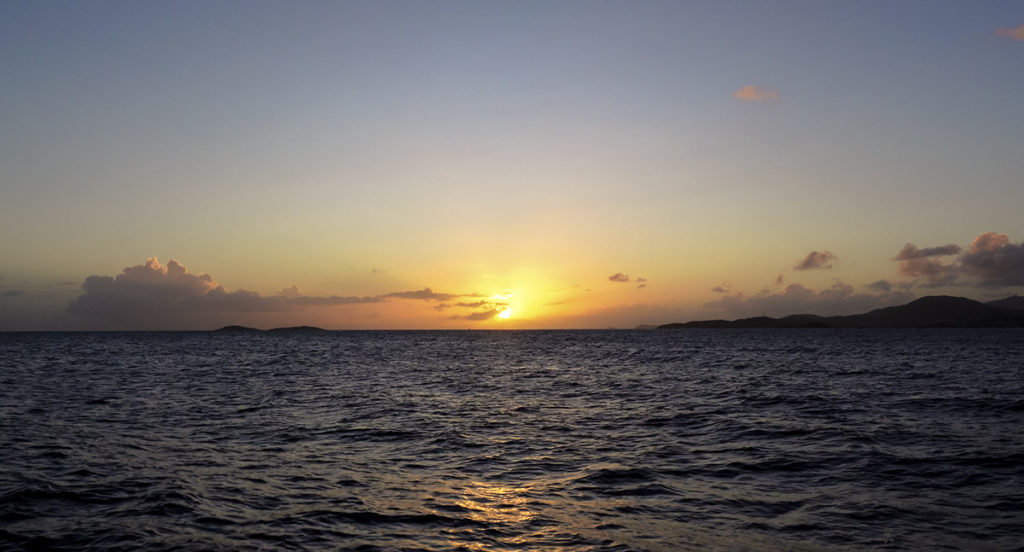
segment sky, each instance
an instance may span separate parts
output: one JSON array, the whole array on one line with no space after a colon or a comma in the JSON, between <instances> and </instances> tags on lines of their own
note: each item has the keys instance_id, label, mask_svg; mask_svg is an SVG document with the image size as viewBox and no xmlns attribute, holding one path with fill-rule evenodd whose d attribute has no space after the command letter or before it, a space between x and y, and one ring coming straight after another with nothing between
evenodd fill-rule
<instances>
[{"instance_id":1,"label":"sky","mask_svg":"<svg viewBox=\"0 0 1024 552\"><path fill-rule=\"evenodd\" d=\"M268 328L306 323L332 329L599 328L760 315L851 314L939 293L989 301L1024 291L1024 2L944 1L763 2L525 1L508 2L0 1L0 330L212 329L229 323Z\"/></svg>"}]
</instances>

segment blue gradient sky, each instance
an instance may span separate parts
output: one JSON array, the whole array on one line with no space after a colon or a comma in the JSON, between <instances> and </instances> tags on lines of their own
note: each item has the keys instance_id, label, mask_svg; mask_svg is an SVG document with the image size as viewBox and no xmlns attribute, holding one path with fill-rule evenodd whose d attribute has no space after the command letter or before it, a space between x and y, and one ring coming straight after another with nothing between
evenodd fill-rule
<instances>
[{"instance_id":1,"label":"blue gradient sky","mask_svg":"<svg viewBox=\"0 0 1024 552\"><path fill-rule=\"evenodd\" d=\"M0 252L0 329L168 326L159 309L135 325L64 312L88 275L113 276L154 256L210 274L229 291L245 289L270 297L294 283L308 296L376 296L428 287L454 294L516 296L478 307L484 313L515 307L504 327L597 327L759 311L749 298L797 283L816 293L843 283L870 295L864 286L884 278L913 297L940 292L987 298L1021 291L1014 278L980 280L969 273L941 282L907 274L893 258L905 244L969 246L983 232L1006 234L1014 248L1024 237L1024 42L1004 32L1024 25L1024 2L0 2ZM391 300L377 304L220 313L225 320L269 324L313 321L329 327L462 327L473 309ZM830 268L793 272L796 262L814 250L829 250L838 261ZM744 102L733 95L748 84L775 90L778 100ZM723 306L713 287L726 289L735 302ZM607 279L618 271L632 275L628 286ZM203 324L186 316L172 323L190 327Z\"/></svg>"}]
</instances>

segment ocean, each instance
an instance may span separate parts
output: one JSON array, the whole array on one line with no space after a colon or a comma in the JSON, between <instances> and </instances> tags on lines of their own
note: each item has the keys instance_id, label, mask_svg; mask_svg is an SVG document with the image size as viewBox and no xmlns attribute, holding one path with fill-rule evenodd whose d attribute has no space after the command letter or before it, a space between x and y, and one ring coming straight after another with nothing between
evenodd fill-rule
<instances>
[{"instance_id":1,"label":"ocean","mask_svg":"<svg viewBox=\"0 0 1024 552\"><path fill-rule=\"evenodd\" d=\"M319 335L236 335L197 332L0 334L0 549L108 550L139 549L659 551L709 550L1024 550L1024 331L1017 329L847 330L502 331L337 332Z\"/></svg>"}]
</instances>

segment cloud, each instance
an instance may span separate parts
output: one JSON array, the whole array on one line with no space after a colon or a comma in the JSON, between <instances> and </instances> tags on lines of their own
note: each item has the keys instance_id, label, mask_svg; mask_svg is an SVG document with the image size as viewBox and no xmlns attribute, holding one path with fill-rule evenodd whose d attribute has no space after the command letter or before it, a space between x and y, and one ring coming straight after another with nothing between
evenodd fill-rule
<instances>
[{"instance_id":1,"label":"cloud","mask_svg":"<svg viewBox=\"0 0 1024 552\"><path fill-rule=\"evenodd\" d=\"M890 282L884 279L881 279L866 285L867 288L877 291L884 292L888 292L892 291L893 286Z\"/></svg>"},{"instance_id":2,"label":"cloud","mask_svg":"<svg viewBox=\"0 0 1024 552\"><path fill-rule=\"evenodd\" d=\"M148 259L145 265L139 265L125 268L117 280L126 284L148 285L157 286L164 292L179 296L205 293L214 289L219 286L210 275L205 273L195 274L190 274L186 267L171 259L166 266L161 266L156 256Z\"/></svg>"},{"instance_id":3,"label":"cloud","mask_svg":"<svg viewBox=\"0 0 1024 552\"><path fill-rule=\"evenodd\" d=\"M764 314L775 317L806 313L828 316L863 312L877 308L902 304L914 298L910 293L901 291L873 294L855 293L853 286L837 281L831 287L818 291L794 282L776 293L766 290L748 297L740 291L704 305L712 311L734 317L756 316Z\"/></svg>"},{"instance_id":4,"label":"cloud","mask_svg":"<svg viewBox=\"0 0 1024 552\"><path fill-rule=\"evenodd\" d=\"M763 313L777 317L801 313L828 315L854 314L882 307L903 304L915 298L909 291L915 286L934 287L952 285L989 287L1008 286L1024 286L1024 242L1014 244L1007 235L994 232L986 232L977 236L966 250L955 244L921 248L909 242L891 259L899 262L899 272L914 281L890 281L882 278L864 286L871 293L857 293L852 286L837 280L831 287L817 291L796 282L776 291L765 290L753 295L730 291L726 283L711 289L724 296L704 305L710 311L735 317L755 316ZM830 268L836 258L830 251L811 251L794 269L801 270L816 268ZM776 280L776 286L781 285L783 280L781 274Z\"/></svg>"},{"instance_id":5,"label":"cloud","mask_svg":"<svg viewBox=\"0 0 1024 552\"><path fill-rule=\"evenodd\" d=\"M961 252L961 247L957 245L953 244L929 248L919 249L914 244L908 243L899 252L894 259L902 261L929 257L954 255Z\"/></svg>"},{"instance_id":6,"label":"cloud","mask_svg":"<svg viewBox=\"0 0 1024 552\"><path fill-rule=\"evenodd\" d=\"M928 287L937 287L949 285L956 283L959 270L957 266L926 258L917 258L903 261L900 263L899 270L901 274L908 277L925 279L924 285Z\"/></svg>"},{"instance_id":7,"label":"cloud","mask_svg":"<svg viewBox=\"0 0 1024 552\"><path fill-rule=\"evenodd\" d=\"M469 302L458 302L453 305L457 307L472 308L478 308L487 306L495 304L488 301L482 300L481 301ZM503 305L505 303L500 303Z\"/></svg>"},{"instance_id":8,"label":"cloud","mask_svg":"<svg viewBox=\"0 0 1024 552\"><path fill-rule=\"evenodd\" d=\"M394 292L382 295L381 297L388 298L398 298L420 300L435 300L444 301L467 295L443 293L438 293L433 291L428 287L423 288L425 289L412 291Z\"/></svg>"},{"instance_id":9,"label":"cloud","mask_svg":"<svg viewBox=\"0 0 1024 552\"><path fill-rule=\"evenodd\" d=\"M302 293L297 285L293 285L288 287L281 290L278 294L280 296L291 299L297 298L302 296Z\"/></svg>"},{"instance_id":10,"label":"cloud","mask_svg":"<svg viewBox=\"0 0 1024 552\"><path fill-rule=\"evenodd\" d=\"M491 298L474 301L465 301L457 302L446 306L467 309L483 309L476 312L464 314L455 314L448 318L455 320L466 320L477 321L490 320L509 308L509 303L505 300L513 295L507 290L501 294L492 296Z\"/></svg>"},{"instance_id":11,"label":"cloud","mask_svg":"<svg viewBox=\"0 0 1024 552\"><path fill-rule=\"evenodd\" d=\"M922 249L911 243L907 243L892 260L900 261L899 271L903 276L926 279L924 285L928 287L935 287L953 284L957 278L958 268L952 264L947 264L932 258L954 255L961 251L960 246L952 244Z\"/></svg>"},{"instance_id":12,"label":"cloud","mask_svg":"<svg viewBox=\"0 0 1024 552\"><path fill-rule=\"evenodd\" d=\"M324 297L312 296L302 296L290 298L279 296L283 298L288 306L326 306L377 303L384 302L384 296L342 296L333 295ZM255 292L246 292L253 293L258 296ZM269 300L275 297L270 297Z\"/></svg>"},{"instance_id":13,"label":"cloud","mask_svg":"<svg viewBox=\"0 0 1024 552\"><path fill-rule=\"evenodd\" d=\"M779 274L776 279L775 281L775 285L777 286L781 286L784 282L784 278L783 274Z\"/></svg>"},{"instance_id":14,"label":"cloud","mask_svg":"<svg viewBox=\"0 0 1024 552\"><path fill-rule=\"evenodd\" d=\"M983 286L1017 286L1024 285L1024 242L1013 244L1006 234L998 234L994 232L986 232L976 237L966 252L959 258L960 268L963 273Z\"/></svg>"},{"instance_id":15,"label":"cloud","mask_svg":"<svg viewBox=\"0 0 1024 552\"><path fill-rule=\"evenodd\" d=\"M1007 235L994 232L986 232L977 236L966 251L954 244L921 249L910 243L906 244L892 260L900 261L899 271L904 276L924 279L924 286L935 287L959 284L990 287L995 286L1015 286L1024 285L1024 242L1014 245ZM959 253L958 257L947 263L933 257L951 256Z\"/></svg>"},{"instance_id":16,"label":"cloud","mask_svg":"<svg viewBox=\"0 0 1024 552\"><path fill-rule=\"evenodd\" d=\"M467 315L455 315L450 318L452 319L459 319L475 321L480 321L492 319L502 312L503 309L496 308L485 311L471 313Z\"/></svg>"},{"instance_id":17,"label":"cloud","mask_svg":"<svg viewBox=\"0 0 1024 552\"><path fill-rule=\"evenodd\" d=\"M731 293L731 285L724 281L721 285L711 288L711 291L715 293Z\"/></svg>"},{"instance_id":18,"label":"cloud","mask_svg":"<svg viewBox=\"0 0 1024 552\"><path fill-rule=\"evenodd\" d=\"M638 282L637 288L643 288L647 287L647 279L643 277L639 277L635 280L637 284Z\"/></svg>"},{"instance_id":19,"label":"cloud","mask_svg":"<svg viewBox=\"0 0 1024 552\"><path fill-rule=\"evenodd\" d=\"M228 291L207 273L193 274L177 261L170 260L165 267L153 256L145 264L128 267L115 277L93 275L88 277L82 285L83 293L68 304L66 311L70 314L89 320L94 327L138 329L181 329L187 327L210 327L209 320L236 316L241 313L280 312L304 307L352 305L382 303L388 299L439 300L475 295L466 295L434 292L428 287L421 290L396 292L372 296L304 296L298 286L292 285L271 296L264 296L257 292L245 290Z\"/></svg>"},{"instance_id":20,"label":"cloud","mask_svg":"<svg viewBox=\"0 0 1024 552\"><path fill-rule=\"evenodd\" d=\"M753 85L747 85L733 93L733 97L745 102L758 101L773 101L779 99L779 94L776 90L769 88Z\"/></svg>"},{"instance_id":21,"label":"cloud","mask_svg":"<svg viewBox=\"0 0 1024 552\"><path fill-rule=\"evenodd\" d=\"M614 282L623 283L627 283L631 281L628 275L621 273L615 273L615 274L608 276L608 280Z\"/></svg>"},{"instance_id":22,"label":"cloud","mask_svg":"<svg viewBox=\"0 0 1024 552\"><path fill-rule=\"evenodd\" d=\"M800 271L816 269L829 269L833 268L832 262L837 258L829 251L825 250L823 251L812 251L795 266L793 270L800 270Z\"/></svg>"},{"instance_id":23,"label":"cloud","mask_svg":"<svg viewBox=\"0 0 1024 552\"><path fill-rule=\"evenodd\" d=\"M0 297L14 297L23 295L26 292L23 290L7 290L0 293Z\"/></svg>"},{"instance_id":24,"label":"cloud","mask_svg":"<svg viewBox=\"0 0 1024 552\"><path fill-rule=\"evenodd\" d=\"M440 303L433 308L436 310L445 310L451 308L482 308L505 307L509 304L502 302L498 302L486 300L480 300L478 301L447 303Z\"/></svg>"},{"instance_id":25,"label":"cloud","mask_svg":"<svg viewBox=\"0 0 1024 552\"><path fill-rule=\"evenodd\" d=\"M1017 40L1024 41L1024 24L1015 28L1009 29L1004 28L1000 27L995 32L995 36L1000 37L1008 37L1013 40Z\"/></svg>"}]
</instances>

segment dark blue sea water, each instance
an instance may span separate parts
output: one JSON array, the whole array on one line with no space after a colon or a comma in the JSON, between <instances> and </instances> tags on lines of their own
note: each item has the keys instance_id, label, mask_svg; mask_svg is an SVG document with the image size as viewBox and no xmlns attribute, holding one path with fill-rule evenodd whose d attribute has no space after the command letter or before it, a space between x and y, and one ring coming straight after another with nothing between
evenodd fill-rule
<instances>
[{"instance_id":1,"label":"dark blue sea water","mask_svg":"<svg viewBox=\"0 0 1024 552\"><path fill-rule=\"evenodd\" d=\"M1020 330L693 330L689 331L415 332L347 332L304 336L167 333L0 334L0 549L138 549L545 550L1024 550L1024 333Z\"/></svg>"}]
</instances>

